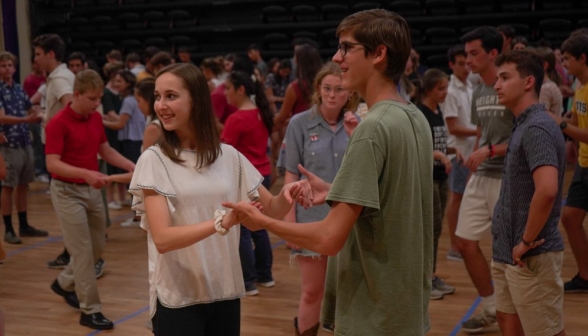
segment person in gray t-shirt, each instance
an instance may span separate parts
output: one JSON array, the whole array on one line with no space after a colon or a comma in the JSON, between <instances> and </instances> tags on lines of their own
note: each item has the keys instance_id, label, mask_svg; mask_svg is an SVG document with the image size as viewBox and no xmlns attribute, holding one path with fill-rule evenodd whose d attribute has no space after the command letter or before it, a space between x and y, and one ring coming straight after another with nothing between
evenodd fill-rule
<instances>
[{"instance_id":1,"label":"person in gray t-shirt","mask_svg":"<svg viewBox=\"0 0 588 336\"><path fill-rule=\"evenodd\" d=\"M513 123L513 114L499 103L497 94L493 87L496 81L496 69L494 61L502 49L502 36L494 27L480 27L468 33L462 37L467 55L466 61L472 71L480 76L482 83L474 90L471 107L472 111L471 122L476 125L478 134L474 150L465 164L472 173L465 190L459 213L456 233L456 245L463 258L469 274L481 298L483 308L483 312L462 323L462 329L467 332L481 332L496 325L496 301L489 266L479 246L479 242L490 230L495 205L499 196L504 159Z\"/></svg>"},{"instance_id":2,"label":"person in gray t-shirt","mask_svg":"<svg viewBox=\"0 0 588 336\"><path fill-rule=\"evenodd\" d=\"M473 124L478 126L481 131L478 141L477 150L473 153L474 159L468 162L468 166L476 175L497 178L502 178L502 174L504 162L504 155L501 150L501 155L497 155L498 145L502 145L507 144L510 137L513 125L513 116L512 112L498 102L498 97L496 91L493 86L482 83L473 92L471 108L472 111L471 120ZM488 158L480 162L476 169L475 165L480 157ZM494 146L493 153L487 153L492 146Z\"/></svg>"}]
</instances>

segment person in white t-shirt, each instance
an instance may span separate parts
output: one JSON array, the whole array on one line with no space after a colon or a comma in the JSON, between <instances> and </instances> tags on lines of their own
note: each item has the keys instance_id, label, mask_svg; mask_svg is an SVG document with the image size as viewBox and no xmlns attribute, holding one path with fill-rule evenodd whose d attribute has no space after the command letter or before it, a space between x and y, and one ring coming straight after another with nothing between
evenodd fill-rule
<instances>
[{"instance_id":1,"label":"person in white t-shirt","mask_svg":"<svg viewBox=\"0 0 588 336\"><path fill-rule=\"evenodd\" d=\"M62 61L65 53L65 45L63 40L57 34L46 34L37 37L33 42L35 57L35 61L40 65L38 66L49 74L46 81L47 86L45 96L45 112L41 137L43 142L45 141L44 129L49 121L55 114L63 109L67 104L73 100L73 87L75 76Z\"/></svg>"},{"instance_id":2,"label":"person in white t-shirt","mask_svg":"<svg viewBox=\"0 0 588 336\"><path fill-rule=\"evenodd\" d=\"M448 132L448 146L458 148L466 160L472 153L476 138L476 127L470 122L471 114L472 85L469 80L470 70L466 63L466 53L463 45L457 45L449 49L448 53L449 65L453 72L451 76L446 99L441 105ZM459 210L470 172L463 162L458 162L454 156L452 160L453 168L449 175L449 199L447 207L447 217L451 242L451 247L446 257L450 260L459 261L463 260L456 247L455 232L457 225Z\"/></svg>"},{"instance_id":3,"label":"person in white t-shirt","mask_svg":"<svg viewBox=\"0 0 588 336\"><path fill-rule=\"evenodd\" d=\"M292 196L310 195L307 180L286 184L278 196L273 196L262 185L263 178L252 164L231 146L222 144L216 127L207 82L201 71L194 64L183 63L166 66L158 73L155 84L155 110L163 127L163 135L158 145L147 148L138 161L129 189L133 197L132 209L142 215L140 226L148 232L149 260L154 264L150 275L150 312L154 335L215 335L238 336L240 332L240 298L246 296L239 255L239 228L234 226L241 222L235 212L223 210L222 202L252 201L269 216L282 219L291 208Z\"/></svg>"}]
</instances>

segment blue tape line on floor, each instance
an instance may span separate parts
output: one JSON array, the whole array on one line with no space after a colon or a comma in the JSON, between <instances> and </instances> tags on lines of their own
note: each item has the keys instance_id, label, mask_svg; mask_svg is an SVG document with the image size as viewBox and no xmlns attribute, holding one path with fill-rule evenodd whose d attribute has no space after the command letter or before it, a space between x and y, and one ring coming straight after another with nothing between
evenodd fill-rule
<instances>
[{"instance_id":1,"label":"blue tape line on floor","mask_svg":"<svg viewBox=\"0 0 588 336\"><path fill-rule=\"evenodd\" d=\"M48 237L47 240L28 246L20 248L19 249L8 252L6 256L11 257L17 254L31 250L40 247L44 246L51 243L56 242L62 241L62 237L60 236L58 237Z\"/></svg>"},{"instance_id":2,"label":"blue tape line on floor","mask_svg":"<svg viewBox=\"0 0 588 336\"><path fill-rule=\"evenodd\" d=\"M282 240L272 245L272 249L274 249L285 244L285 240Z\"/></svg>"},{"instance_id":3,"label":"blue tape line on floor","mask_svg":"<svg viewBox=\"0 0 588 336\"><path fill-rule=\"evenodd\" d=\"M474 302L466 313L453 329L449 335L450 336L456 336L460 330L463 322L467 321L473 314L480 303L481 301L481 297L478 297Z\"/></svg>"},{"instance_id":4,"label":"blue tape line on floor","mask_svg":"<svg viewBox=\"0 0 588 336\"><path fill-rule=\"evenodd\" d=\"M114 322L114 324L115 326L128 320L149 310L149 306L147 306L126 316ZM97 330L87 334L87 336L91 336L96 335L102 332L102 330Z\"/></svg>"}]
</instances>

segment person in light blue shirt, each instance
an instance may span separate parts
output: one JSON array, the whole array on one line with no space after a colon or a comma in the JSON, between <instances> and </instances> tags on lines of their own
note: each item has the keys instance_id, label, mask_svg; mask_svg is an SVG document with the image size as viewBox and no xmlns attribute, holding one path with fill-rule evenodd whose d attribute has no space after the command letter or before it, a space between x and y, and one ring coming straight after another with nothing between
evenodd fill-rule
<instances>
[{"instance_id":1,"label":"person in light blue shirt","mask_svg":"<svg viewBox=\"0 0 588 336\"><path fill-rule=\"evenodd\" d=\"M124 157L136 163L141 153L141 148L143 135L146 125L146 121L145 117L139 108L137 101L134 96L133 92L136 81L135 76L129 71L124 70L120 72L115 76L113 84L123 98L122 106L118 115L109 114L105 116L104 123L105 127L119 131L118 135L118 139L121 143L122 153Z\"/></svg>"}]
</instances>

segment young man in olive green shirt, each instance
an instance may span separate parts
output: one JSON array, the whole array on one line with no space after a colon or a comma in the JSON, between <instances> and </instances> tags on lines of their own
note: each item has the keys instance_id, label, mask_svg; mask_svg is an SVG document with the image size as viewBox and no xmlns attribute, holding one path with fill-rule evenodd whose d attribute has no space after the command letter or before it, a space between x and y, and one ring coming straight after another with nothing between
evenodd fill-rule
<instances>
[{"instance_id":1,"label":"young man in olive green shirt","mask_svg":"<svg viewBox=\"0 0 588 336\"><path fill-rule=\"evenodd\" d=\"M335 312L335 335L424 335L430 328L427 310L431 286L433 251L433 183L432 178L433 156L430 127L422 113L413 105L400 97L396 86L410 52L410 32L405 20L397 14L378 9L356 13L344 19L338 27L339 50L332 59L341 65L343 88L360 93L370 110L351 137L341 168L331 186L301 168L308 178L315 205L327 201L332 209L323 221L298 225L270 219L246 203L224 205L243 211L250 218L243 224L254 230L262 227L295 244L320 253L338 257L331 260L327 280L323 312ZM327 316L323 316L323 322L332 322Z\"/></svg>"}]
</instances>

